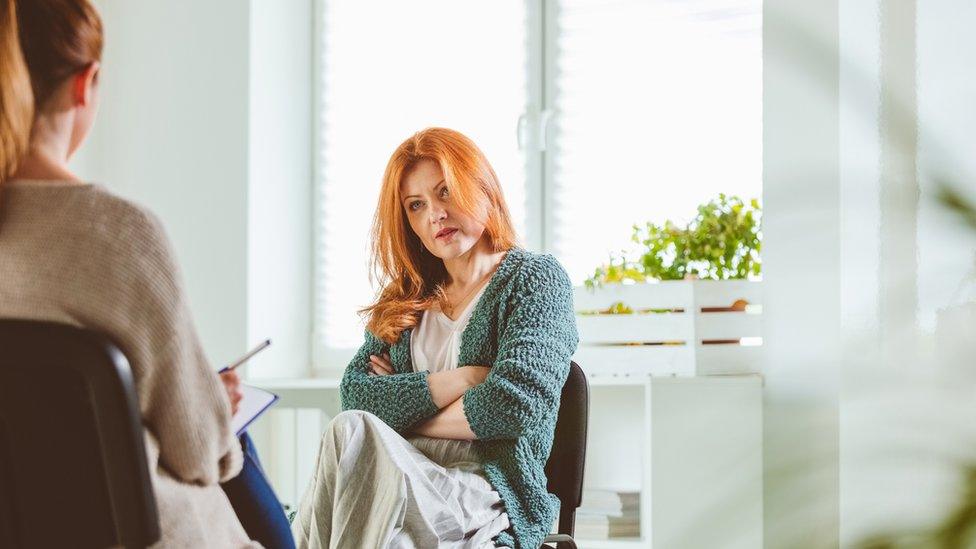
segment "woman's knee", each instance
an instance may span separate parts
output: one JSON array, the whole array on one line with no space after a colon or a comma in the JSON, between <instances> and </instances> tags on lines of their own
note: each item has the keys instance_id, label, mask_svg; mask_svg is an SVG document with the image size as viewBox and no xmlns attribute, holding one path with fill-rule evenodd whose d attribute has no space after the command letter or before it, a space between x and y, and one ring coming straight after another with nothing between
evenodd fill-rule
<instances>
[{"instance_id":1,"label":"woman's knee","mask_svg":"<svg viewBox=\"0 0 976 549\"><path fill-rule=\"evenodd\" d=\"M340 413L332 418L325 431L322 438L323 447L332 447L337 455L343 455L352 440L363 440L363 434L357 435L371 430L376 426L374 422L382 422L376 416L368 412L360 410L348 410Z\"/></svg>"},{"instance_id":2,"label":"woman's knee","mask_svg":"<svg viewBox=\"0 0 976 549\"><path fill-rule=\"evenodd\" d=\"M346 410L333 417L328 427L328 431L336 431L343 432L349 429L353 429L365 425L378 418L374 415L366 411L360 410Z\"/></svg>"}]
</instances>

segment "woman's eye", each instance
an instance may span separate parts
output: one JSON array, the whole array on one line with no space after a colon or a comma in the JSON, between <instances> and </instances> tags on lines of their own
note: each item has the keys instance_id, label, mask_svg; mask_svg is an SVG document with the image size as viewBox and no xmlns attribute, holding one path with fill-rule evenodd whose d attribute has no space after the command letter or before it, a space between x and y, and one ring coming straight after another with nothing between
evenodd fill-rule
<instances>
[{"instance_id":1,"label":"woman's eye","mask_svg":"<svg viewBox=\"0 0 976 549\"><path fill-rule=\"evenodd\" d=\"M440 194L442 198L448 196L448 189L446 186L441 189L441 193Z\"/></svg>"},{"instance_id":2,"label":"woman's eye","mask_svg":"<svg viewBox=\"0 0 976 549\"><path fill-rule=\"evenodd\" d=\"M413 201L408 206L411 211L416 211L419 206L422 203L419 201Z\"/></svg>"}]
</instances>

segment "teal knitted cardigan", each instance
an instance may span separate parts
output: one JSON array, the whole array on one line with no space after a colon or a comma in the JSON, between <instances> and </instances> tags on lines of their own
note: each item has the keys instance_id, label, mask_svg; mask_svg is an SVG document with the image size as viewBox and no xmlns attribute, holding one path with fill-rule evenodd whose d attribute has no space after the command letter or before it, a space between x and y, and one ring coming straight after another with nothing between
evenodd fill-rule
<instances>
[{"instance_id":1,"label":"teal knitted cardigan","mask_svg":"<svg viewBox=\"0 0 976 549\"><path fill-rule=\"evenodd\" d=\"M479 437L475 444L482 458L485 475L504 502L511 526L492 540L497 545L537 549L551 529L559 504L557 497L548 493L544 468L551 449L561 393L578 341L573 305L573 290L566 272L551 255L539 255L514 247L505 255L481 296L461 337L459 365L479 365L492 367L484 382L464 392L463 409L473 432ZM376 415L401 434L409 433L413 425L439 412L431 397L426 371L414 372L410 351L410 330L406 330L391 347L366 330L365 341L345 371L339 388L343 410L360 409ZM368 376L368 355L388 352L396 373L385 376Z\"/></svg>"}]
</instances>

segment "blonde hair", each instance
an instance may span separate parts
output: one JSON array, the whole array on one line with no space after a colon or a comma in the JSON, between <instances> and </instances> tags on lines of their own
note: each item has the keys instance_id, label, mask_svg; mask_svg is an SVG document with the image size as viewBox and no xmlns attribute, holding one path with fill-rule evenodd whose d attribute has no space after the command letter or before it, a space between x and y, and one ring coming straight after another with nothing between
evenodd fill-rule
<instances>
[{"instance_id":1,"label":"blonde hair","mask_svg":"<svg viewBox=\"0 0 976 549\"><path fill-rule=\"evenodd\" d=\"M30 78L21 48L17 20L17 10L14 0L0 0L0 183L4 182L16 171L20 161L27 152L34 115L34 102Z\"/></svg>"},{"instance_id":2,"label":"blonde hair","mask_svg":"<svg viewBox=\"0 0 976 549\"><path fill-rule=\"evenodd\" d=\"M402 206L401 183L421 161L428 160L437 163L442 172L452 200L461 212L479 219L485 226L484 236L494 252L509 250L517 244L517 238L497 176L482 152L471 140L459 132L444 128L428 128L417 133L402 143L393 153L385 170L372 230L372 255L371 266L374 278L382 287L377 300L359 312L368 316L367 327L376 337L391 344L398 339L403 330L416 326L423 311L444 297L442 288L447 276L443 261L429 252L410 227Z\"/></svg>"}]
</instances>

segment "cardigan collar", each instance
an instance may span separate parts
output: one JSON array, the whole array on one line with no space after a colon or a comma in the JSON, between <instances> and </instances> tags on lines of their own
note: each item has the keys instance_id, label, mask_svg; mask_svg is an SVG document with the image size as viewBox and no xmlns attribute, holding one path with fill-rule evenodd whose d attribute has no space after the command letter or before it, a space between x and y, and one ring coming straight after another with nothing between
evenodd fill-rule
<instances>
[{"instance_id":1,"label":"cardigan collar","mask_svg":"<svg viewBox=\"0 0 976 549\"><path fill-rule=\"evenodd\" d=\"M461 335L461 343L462 355L465 348L466 335L473 324L478 323L484 314L484 309L489 306L488 302L493 302L495 296L499 290L499 286L505 284L516 271L530 253L521 247L512 247L506 254L491 277L471 315L468 323ZM413 370L410 340L413 328L408 328L403 331L398 342L390 348L391 358L395 364L399 363L404 365L404 370Z\"/></svg>"}]
</instances>

